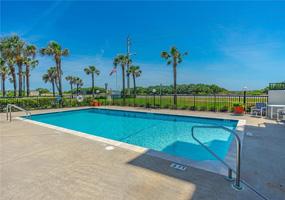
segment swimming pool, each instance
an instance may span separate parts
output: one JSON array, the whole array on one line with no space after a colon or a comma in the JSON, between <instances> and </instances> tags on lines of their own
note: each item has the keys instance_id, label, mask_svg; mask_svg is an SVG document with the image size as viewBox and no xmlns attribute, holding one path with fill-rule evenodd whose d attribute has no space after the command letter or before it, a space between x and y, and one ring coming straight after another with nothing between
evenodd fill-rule
<instances>
[{"instance_id":1,"label":"swimming pool","mask_svg":"<svg viewBox=\"0 0 285 200\"><path fill-rule=\"evenodd\" d=\"M88 134L126 143L146 148L151 149L182 158L198 161L215 160L215 158L194 140L191 135L191 128L195 125L219 125L224 126L233 130L237 127L238 120L229 120L208 118L172 115L143 112L125 111L118 110L100 109L90 108L92 109L85 109L44 114L32 115L31 120L81 132ZM208 146L222 158L225 158L233 138L229 133L221 129L197 129L196 135L202 142Z\"/></svg>"}]
</instances>

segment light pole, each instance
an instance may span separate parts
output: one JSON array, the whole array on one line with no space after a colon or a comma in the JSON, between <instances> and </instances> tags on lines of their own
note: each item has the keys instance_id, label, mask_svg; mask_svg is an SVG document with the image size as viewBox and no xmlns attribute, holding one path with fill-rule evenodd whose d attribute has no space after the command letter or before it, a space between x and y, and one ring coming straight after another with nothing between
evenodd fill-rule
<instances>
[{"instance_id":1,"label":"light pole","mask_svg":"<svg viewBox=\"0 0 285 200\"><path fill-rule=\"evenodd\" d=\"M98 96L100 92L100 90L96 90L96 96L98 100Z\"/></svg>"},{"instance_id":2,"label":"light pole","mask_svg":"<svg viewBox=\"0 0 285 200\"><path fill-rule=\"evenodd\" d=\"M159 104L161 105L159 105L161 109L162 97L162 84L160 84L160 103Z\"/></svg>"},{"instance_id":3,"label":"light pole","mask_svg":"<svg viewBox=\"0 0 285 200\"><path fill-rule=\"evenodd\" d=\"M245 85L243 88L244 98L243 96L243 101L245 113L246 113L246 93L248 89Z\"/></svg>"},{"instance_id":4,"label":"light pole","mask_svg":"<svg viewBox=\"0 0 285 200\"><path fill-rule=\"evenodd\" d=\"M130 63L131 55L130 51L131 41L131 39L129 35L127 38L127 56L129 60L128 59L127 66L127 70L128 72L130 65L129 67ZM130 86L130 77L128 73L127 74L127 86L128 94L129 96Z\"/></svg>"},{"instance_id":5,"label":"light pole","mask_svg":"<svg viewBox=\"0 0 285 200\"><path fill-rule=\"evenodd\" d=\"M132 53L128 52L127 55L129 59L127 63L127 70L126 68L127 74L126 72L127 80L127 95L130 96L131 95L130 88L130 73L128 73L131 63L131 56L136 55L136 53Z\"/></svg>"},{"instance_id":6,"label":"light pole","mask_svg":"<svg viewBox=\"0 0 285 200\"><path fill-rule=\"evenodd\" d=\"M154 100L154 109L155 107L155 97L156 89L152 89L153 96Z\"/></svg>"},{"instance_id":7,"label":"light pole","mask_svg":"<svg viewBox=\"0 0 285 200\"><path fill-rule=\"evenodd\" d=\"M107 103L108 89L108 83L105 83L105 106Z\"/></svg>"},{"instance_id":8,"label":"light pole","mask_svg":"<svg viewBox=\"0 0 285 200\"><path fill-rule=\"evenodd\" d=\"M129 60L127 63L127 71L128 71L131 63L130 60L131 62L131 57L132 55L136 55L136 53L132 53L130 52L131 44L132 44L130 36L128 36L127 39L127 56ZM130 75L131 74L127 73L127 94L130 95Z\"/></svg>"}]
</instances>

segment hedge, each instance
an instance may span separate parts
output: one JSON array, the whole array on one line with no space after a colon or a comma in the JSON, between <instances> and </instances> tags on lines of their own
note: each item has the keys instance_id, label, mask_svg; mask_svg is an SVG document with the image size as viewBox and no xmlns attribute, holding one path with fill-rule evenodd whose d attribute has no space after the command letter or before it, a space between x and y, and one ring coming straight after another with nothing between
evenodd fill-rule
<instances>
[{"instance_id":1,"label":"hedge","mask_svg":"<svg viewBox=\"0 0 285 200\"><path fill-rule=\"evenodd\" d=\"M89 106L91 101L94 99L91 97L85 97L83 101L82 102L78 102L76 98L66 98L64 97L62 102L58 102L55 97L30 97L28 98L0 98L0 112L4 112L7 105L8 104L14 104L23 108L27 110L46 109L54 108L67 107L68 107ZM100 101L104 102L102 100L102 99Z\"/></svg>"}]
</instances>

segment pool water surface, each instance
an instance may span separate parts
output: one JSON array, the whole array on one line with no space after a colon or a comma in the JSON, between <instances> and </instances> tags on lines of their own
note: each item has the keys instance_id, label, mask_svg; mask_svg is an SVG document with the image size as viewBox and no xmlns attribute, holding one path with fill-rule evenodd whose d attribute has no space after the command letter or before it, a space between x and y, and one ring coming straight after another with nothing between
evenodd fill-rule
<instances>
[{"instance_id":1,"label":"pool water surface","mask_svg":"<svg viewBox=\"0 0 285 200\"><path fill-rule=\"evenodd\" d=\"M209 118L182 116L129 111L123 111L104 109L92 109L60 112L44 114L32 115L32 120L72 130L83 132L87 134L93 135L126 143L151 149L187 159L200 161L207 160L216 160L213 156L193 139L191 135L191 127L199 125L213 125L224 126L233 130L237 127L238 120L229 120ZM228 132L222 129L198 129L195 133L196 137L210 148L219 156L225 158L233 138Z\"/></svg>"}]
</instances>

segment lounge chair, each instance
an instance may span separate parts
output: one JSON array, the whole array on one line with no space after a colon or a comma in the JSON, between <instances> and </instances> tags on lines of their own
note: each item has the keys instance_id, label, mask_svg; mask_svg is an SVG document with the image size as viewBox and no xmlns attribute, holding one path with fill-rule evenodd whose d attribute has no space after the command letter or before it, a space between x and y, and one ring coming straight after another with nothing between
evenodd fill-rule
<instances>
[{"instance_id":1,"label":"lounge chair","mask_svg":"<svg viewBox=\"0 0 285 200\"><path fill-rule=\"evenodd\" d=\"M285 119L284 117L285 115L285 109L284 108L282 109L277 109L277 121L279 121Z\"/></svg>"},{"instance_id":2,"label":"lounge chair","mask_svg":"<svg viewBox=\"0 0 285 200\"><path fill-rule=\"evenodd\" d=\"M259 113L260 115L261 116L266 115L267 107L266 103L256 103L255 107L252 107L251 110L251 115L254 115L255 113L256 117Z\"/></svg>"}]
</instances>

